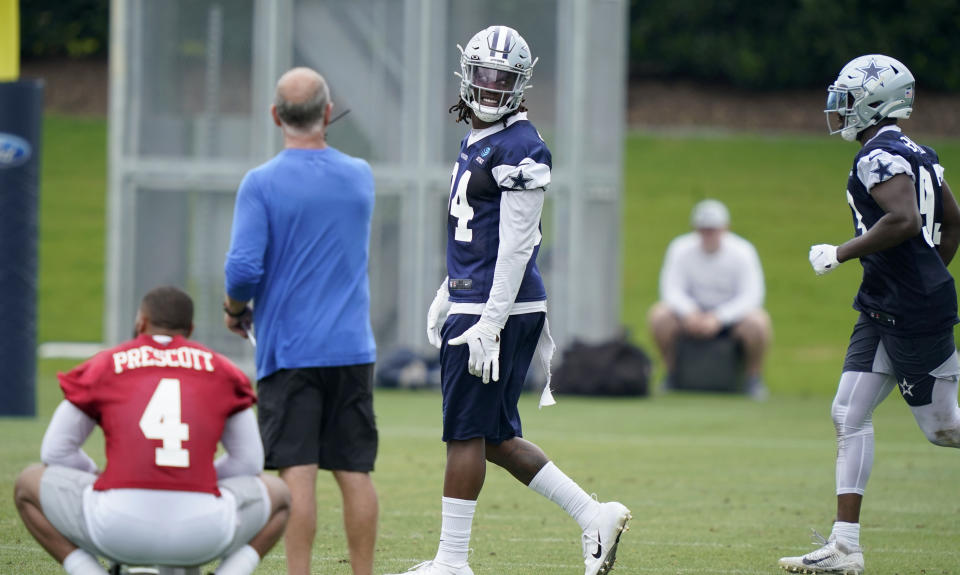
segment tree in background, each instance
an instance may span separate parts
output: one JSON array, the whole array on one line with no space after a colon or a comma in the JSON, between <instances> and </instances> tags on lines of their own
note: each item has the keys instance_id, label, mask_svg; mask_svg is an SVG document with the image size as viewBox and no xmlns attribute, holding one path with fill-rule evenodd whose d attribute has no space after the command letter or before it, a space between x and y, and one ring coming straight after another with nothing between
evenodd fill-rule
<instances>
[{"instance_id":1,"label":"tree in background","mask_svg":"<svg viewBox=\"0 0 960 575\"><path fill-rule=\"evenodd\" d=\"M952 45L960 26L960 0L772 0L763 5L753 0L670 0L630 0L630 73L635 78L676 79L731 85L743 89L775 90L822 87L833 80L831 73L856 54L885 53L903 61L922 81L923 90L960 92L960 52ZM109 38L109 0L21 0L21 54L24 59L52 57L104 57L107 53ZM181 2L180 10L197 13L197 18L183 18L203 26L206 2ZM186 52L198 42L183 41L178 49ZM243 38L226 38L227 42L243 42ZM226 18L240 12L225 10ZM192 39L185 32L183 40Z\"/></svg>"},{"instance_id":2,"label":"tree in background","mask_svg":"<svg viewBox=\"0 0 960 575\"><path fill-rule=\"evenodd\" d=\"M109 38L109 0L20 0L21 34L21 54L23 59L54 57L104 57L107 53Z\"/></svg>"},{"instance_id":3,"label":"tree in background","mask_svg":"<svg viewBox=\"0 0 960 575\"><path fill-rule=\"evenodd\" d=\"M856 55L867 53L885 53L903 61L923 82L923 87L940 91L960 91L960 51L956 50L953 41L960 26L960 2L955 0L776 0L763 4L750 0L720 0L713 2L694 0L649 1L631 0L630 69L633 77L703 81L764 90L821 87L833 80L833 71Z\"/></svg>"}]
</instances>

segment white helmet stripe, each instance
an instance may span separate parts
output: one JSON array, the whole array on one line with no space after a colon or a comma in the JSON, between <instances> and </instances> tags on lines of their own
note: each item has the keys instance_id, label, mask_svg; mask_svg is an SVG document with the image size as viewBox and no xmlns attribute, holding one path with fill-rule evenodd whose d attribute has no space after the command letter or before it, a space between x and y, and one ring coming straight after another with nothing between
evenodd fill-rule
<instances>
[{"instance_id":1,"label":"white helmet stripe","mask_svg":"<svg viewBox=\"0 0 960 575\"><path fill-rule=\"evenodd\" d=\"M499 56L503 59L508 59L509 53L513 43L513 30L505 26L496 26L493 32L490 48L490 57L495 57Z\"/></svg>"},{"instance_id":2,"label":"white helmet stripe","mask_svg":"<svg viewBox=\"0 0 960 575\"><path fill-rule=\"evenodd\" d=\"M504 35L505 36L503 48L502 53L502 57L506 60L512 47L513 35L511 29L507 28Z\"/></svg>"},{"instance_id":3,"label":"white helmet stripe","mask_svg":"<svg viewBox=\"0 0 960 575\"><path fill-rule=\"evenodd\" d=\"M492 42L487 42L490 46L490 57L495 57L499 49L499 39L501 35L501 26L497 26L494 31L492 38Z\"/></svg>"}]
</instances>

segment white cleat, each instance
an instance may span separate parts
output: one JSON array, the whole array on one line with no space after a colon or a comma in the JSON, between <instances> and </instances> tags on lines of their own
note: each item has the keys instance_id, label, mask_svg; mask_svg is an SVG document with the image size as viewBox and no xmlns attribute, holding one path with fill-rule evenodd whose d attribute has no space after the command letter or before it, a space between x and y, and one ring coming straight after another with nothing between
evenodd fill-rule
<instances>
[{"instance_id":1,"label":"white cleat","mask_svg":"<svg viewBox=\"0 0 960 575\"><path fill-rule=\"evenodd\" d=\"M457 567L435 562L434 560L428 560L414 566L404 573L394 575L474 575L472 569L467 564Z\"/></svg>"},{"instance_id":2,"label":"white cleat","mask_svg":"<svg viewBox=\"0 0 960 575\"><path fill-rule=\"evenodd\" d=\"M600 503L600 511L582 533L582 542L585 567L585 575L603 575L612 571L615 561L618 544L623 531L628 530L628 522L632 517L628 508L617 502Z\"/></svg>"},{"instance_id":3,"label":"white cleat","mask_svg":"<svg viewBox=\"0 0 960 575\"><path fill-rule=\"evenodd\" d=\"M785 570L795 573L807 573L812 574L827 573L845 575L862 575L864 571L864 561L861 547L847 548L831 535L830 539L825 539L814 530L815 544L822 545L818 549L802 556L796 557L784 557L779 560L779 566Z\"/></svg>"}]
</instances>

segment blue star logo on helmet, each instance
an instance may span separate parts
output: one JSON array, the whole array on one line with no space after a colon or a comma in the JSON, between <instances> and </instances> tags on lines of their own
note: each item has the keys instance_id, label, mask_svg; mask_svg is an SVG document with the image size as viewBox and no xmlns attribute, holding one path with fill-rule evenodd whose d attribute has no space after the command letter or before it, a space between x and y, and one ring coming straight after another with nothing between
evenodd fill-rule
<instances>
[{"instance_id":1,"label":"blue star logo on helmet","mask_svg":"<svg viewBox=\"0 0 960 575\"><path fill-rule=\"evenodd\" d=\"M875 60L871 59L870 64L867 66L856 68L864 74L864 76L861 86L865 85L869 80L873 79L880 80L880 74L889 69L889 67L877 66Z\"/></svg>"},{"instance_id":2,"label":"blue star logo on helmet","mask_svg":"<svg viewBox=\"0 0 960 575\"><path fill-rule=\"evenodd\" d=\"M481 150L480 155L483 158L485 158L490 154L491 150L491 146L487 146Z\"/></svg>"}]
</instances>

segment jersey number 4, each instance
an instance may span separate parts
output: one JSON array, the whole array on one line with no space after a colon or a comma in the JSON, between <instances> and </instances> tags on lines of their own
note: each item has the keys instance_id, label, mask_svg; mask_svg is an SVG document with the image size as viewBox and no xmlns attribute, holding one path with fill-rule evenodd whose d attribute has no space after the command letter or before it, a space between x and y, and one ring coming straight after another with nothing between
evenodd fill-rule
<instances>
[{"instance_id":1,"label":"jersey number 4","mask_svg":"<svg viewBox=\"0 0 960 575\"><path fill-rule=\"evenodd\" d=\"M455 240L463 242L472 242L472 230L467 227L468 223L474 216L474 210L469 204L467 200L467 188L471 174L470 170L466 170L457 183L456 192L450 199L450 207L449 214L457 219L457 226L455 229ZM451 183L451 193L455 181L456 175L459 170L459 163L455 163Z\"/></svg>"},{"instance_id":2,"label":"jersey number 4","mask_svg":"<svg viewBox=\"0 0 960 575\"><path fill-rule=\"evenodd\" d=\"M162 467L173 467L184 468L189 467L189 452L182 447L182 442L189 439L189 426L181 421L181 403L180 380L172 378L161 379L139 421L139 427L147 439L162 440L164 445L155 449L155 465Z\"/></svg>"}]
</instances>

